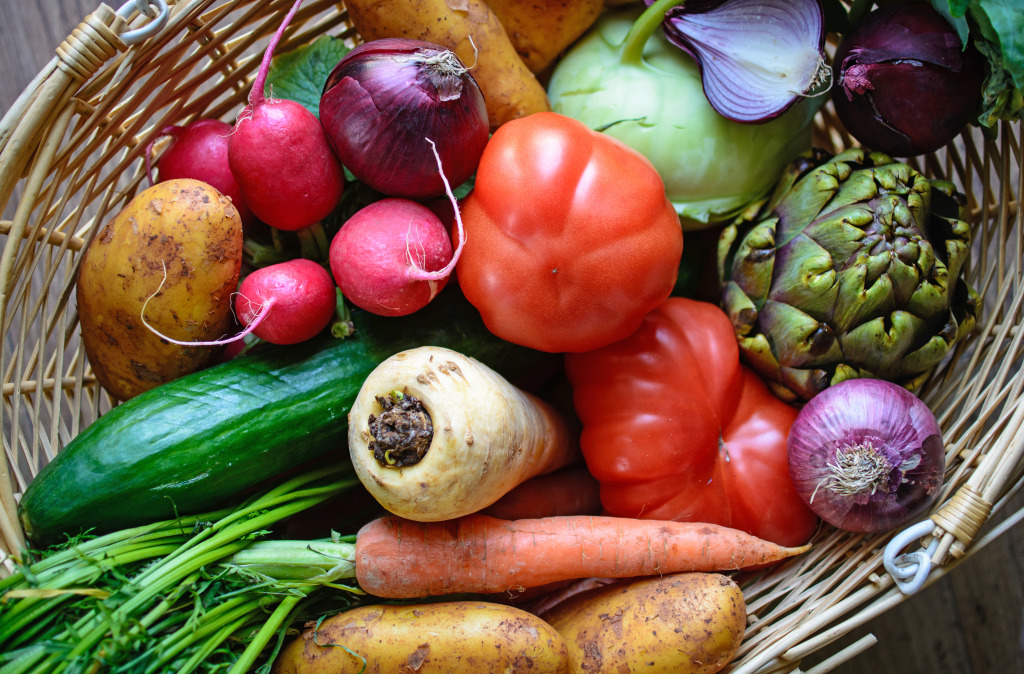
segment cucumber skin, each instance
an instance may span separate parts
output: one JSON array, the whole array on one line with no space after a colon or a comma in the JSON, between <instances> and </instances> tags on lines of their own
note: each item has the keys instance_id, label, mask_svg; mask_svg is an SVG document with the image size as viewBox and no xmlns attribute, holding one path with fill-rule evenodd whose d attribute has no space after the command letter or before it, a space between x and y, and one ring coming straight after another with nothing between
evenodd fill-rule
<instances>
[{"instance_id":1,"label":"cucumber skin","mask_svg":"<svg viewBox=\"0 0 1024 674\"><path fill-rule=\"evenodd\" d=\"M19 503L19 515L28 538L41 544L88 530L101 533L209 510L253 486L320 456L331 462L347 459L347 414L365 378L383 360L400 351L422 345L444 346L476 358L512 379L551 364L553 356L505 342L488 332L477 312L455 288L446 289L427 307L407 317L389 318L353 311L354 334L342 340L325 337L289 347L265 346L254 352L167 383L123 402L82 431L31 482Z\"/></svg>"}]
</instances>

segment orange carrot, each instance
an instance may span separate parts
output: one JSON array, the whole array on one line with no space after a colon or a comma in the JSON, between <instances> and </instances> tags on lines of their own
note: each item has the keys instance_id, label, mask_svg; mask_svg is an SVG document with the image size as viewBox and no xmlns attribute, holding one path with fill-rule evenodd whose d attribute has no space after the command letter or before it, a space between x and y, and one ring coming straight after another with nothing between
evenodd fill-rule
<instances>
[{"instance_id":1,"label":"orange carrot","mask_svg":"<svg viewBox=\"0 0 1024 674\"><path fill-rule=\"evenodd\" d=\"M515 487L490 506L479 512L485 515L506 520L575 515L596 515L601 513L600 484L590 473L584 464L577 464L529 479Z\"/></svg>"},{"instance_id":2,"label":"orange carrot","mask_svg":"<svg viewBox=\"0 0 1024 674\"><path fill-rule=\"evenodd\" d=\"M808 546L793 549L780 546L734 529L709 524L607 517L603 516L557 517L508 521L476 514L449 521L422 523L391 516L380 518L363 526L358 533L355 553L356 579L366 592L384 598L409 598L468 592L489 593L531 587L563 580L590 577L617 578L665 574L686 571L726 571L765 565L808 550Z\"/></svg>"}]
</instances>

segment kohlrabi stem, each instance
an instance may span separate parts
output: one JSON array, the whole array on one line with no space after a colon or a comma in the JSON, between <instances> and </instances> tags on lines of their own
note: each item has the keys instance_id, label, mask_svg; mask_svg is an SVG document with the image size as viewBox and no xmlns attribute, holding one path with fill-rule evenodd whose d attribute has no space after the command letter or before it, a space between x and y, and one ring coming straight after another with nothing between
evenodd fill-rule
<instances>
[{"instance_id":1,"label":"kohlrabi stem","mask_svg":"<svg viewBox=\"0 0 1024 674\"><path fill-rule=\"evenodd\" d=\"M265 85L269 72L274 52L288 25L300 7L302 0L297 0L294 4L271 39L267 49L264 54L259 70L254 80L248 99L250 106L255 107L265 102Z\"/></svg>"},{"instance_id":2,"label":"kohlrabi stem","mask_svg":"<svg viewBox=\"0 0 1024 674\"><path fill-rule=\"evenodd\" d=\"M684 4L684 0L657 0L644 11L632 25L622 44L620 62L629 65L639 65L642 61L643 50L648 40L661 25L664 20L665 14L672 8Z\"/></svg>"}]
</instances>

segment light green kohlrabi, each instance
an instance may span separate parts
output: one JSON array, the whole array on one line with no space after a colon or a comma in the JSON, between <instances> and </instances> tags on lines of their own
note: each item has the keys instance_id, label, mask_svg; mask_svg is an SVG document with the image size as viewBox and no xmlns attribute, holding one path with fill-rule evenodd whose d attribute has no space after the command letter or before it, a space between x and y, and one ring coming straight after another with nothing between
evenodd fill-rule
<instances>
[{"instance_id":1,"label":"light green kohlrabi","mask_svg":"<svg viewBox=\"0 0 1024 674\"><path fill-rule=\"evenodd\" d=\"M626 143L649 158L665 182L667 195L680 215L685 230L702 229L734 217L749 203L765 196L787 164L810 147L812 121L821 97L802 100L779 116L767 122L748 124L728 120L712 109L703 92L699 68L692 58L667 40L660 29L662 14L654 5L644 13L633 8L609 12L559 61L550 78L548 93L554 111L576 119Z\"/></svg>"}]
</instances>

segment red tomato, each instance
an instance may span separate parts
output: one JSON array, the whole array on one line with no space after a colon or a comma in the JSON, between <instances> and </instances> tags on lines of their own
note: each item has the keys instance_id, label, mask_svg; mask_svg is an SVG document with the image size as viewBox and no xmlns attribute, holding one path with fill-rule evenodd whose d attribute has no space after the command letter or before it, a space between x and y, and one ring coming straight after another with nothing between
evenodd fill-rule
<instances>
[{"instance_id":1,"label":"red tomato","mask_svg":"<svg viewBox=\"0 0 1024 674\"><path fill-rule=\"evenodd\" d=\"M583 424L580 445L591 473L601 482L602 504L610 515L713 523L736 528L779 544L793 546L808 541L819 521L794 489L788 470L787 438L798 411L775 397L753 371L740 364L738 347L728 316L715 304L673 297L648 314L640 328L624 341L587 353L565 355L566 371L573 388L574 405Z\"/></svg>"},{"instance_id":2,"label":"red tomato","mask_svg":"<svg viewBox=\"0 0 1024 674\"><path fill-rule=\"evenodd\" d=\"M648 160L631 148L568 117L544 111L503 124L492 136L481 158L473 190L461 208L467 238L457 268L460 285L469 301L479 310L489 330L510 342L549 352L583 352L624 338L639 326L645 314L666 299L674 286L682 253L683 234L677 215L665 194L663 181Z\"/></svg>"}]
</instances>

